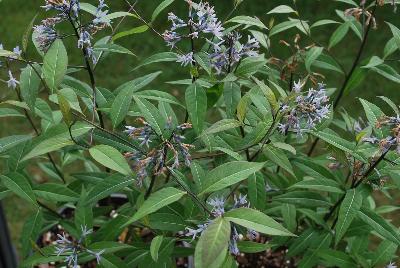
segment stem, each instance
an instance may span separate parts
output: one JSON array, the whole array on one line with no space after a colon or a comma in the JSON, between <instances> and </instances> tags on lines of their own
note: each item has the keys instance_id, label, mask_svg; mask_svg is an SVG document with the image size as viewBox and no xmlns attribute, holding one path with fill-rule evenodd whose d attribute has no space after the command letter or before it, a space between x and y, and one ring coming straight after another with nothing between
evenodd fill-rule
<instances>
[{"instance_id":1,"label":"stem","mask_svg":"<svg viewBox=\"0 0 400 268\"><path fill-rule=\"evenodd\" d=\"M154 186L155 182L157 176L154 174L153 173L149 187L146 192L144 197L145 201L150 195Z\"/></svg>"}]
</instances>

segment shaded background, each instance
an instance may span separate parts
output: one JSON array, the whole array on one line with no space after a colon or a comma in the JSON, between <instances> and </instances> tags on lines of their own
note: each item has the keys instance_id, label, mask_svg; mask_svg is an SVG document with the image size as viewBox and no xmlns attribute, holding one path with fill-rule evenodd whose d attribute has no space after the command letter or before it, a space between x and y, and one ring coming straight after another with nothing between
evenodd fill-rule
<instances>
[{"instance_id":1,"label":"shaded background","mask_svg":"<svg viewBox=\"0 0 400 268\"><path fill-rule=\"evenodd\" d=\"M104 60L96 71L96 78L97 86L103 87L113 90L124 82L157 70L164 71L158 80L151 84L153 89L170 91L178 97L182 95L184 88L170 85L164 82L168 81L189 78L188 70L174 63L152 65L135 71L131 71L140 61L157 52L169 51L163 41L152 32L148 31L144 33L130 36L119 39L117 43L131 50L137 57L116 54ZM40 5L44 4L44 0L1 0L0 5L0 43L4 44L5 49L10 50L17 45L21 45L21 38L27 26L35 15L39 13L37 22L46 15ZM400 104L400 86L374 73L369 73L363 83L356 89L343 99L342 106L355 116L363 113L361 105L356 98L361 97L379 104L384 110L388 110L375 96L384 95L390 98L396 103ZM385 44L393 36L384 21L389 21L400 27L400 11L396 15L390 6L378 9L376 15L379 29L371 31L364 55L374 55L382 56ZM338 9L343 10L350 6L330 0L297 0L297 5L302 18L311 24L320 19L332 19L342 22L334 10ZM15 196L5 198L2 202L8 219L12 239L18 249L19 235L26 218L33 209L28 204ZM257 16L268 26L273 18L276 24L286 20L289 14L284 14L272 16L265 14L274 7L283 4L292 5L292 1L270 0L245 0L234 14ZM349 33L344 40L331 51L349 71L361 42L353 33ZM31 132L24 119L17 118L12 120L0 119L0 137ZM271 48L274 56L284 58L290 54L288 48L278 43L280 39L292 42L298 30L294 29L274 36L271 42ZM169 25L166 20L167 12L173 9L174 13L184 16L187 12L187 6L183 0L176 0L174 4L161 14L153 25L159 32L163 32ZM81 51L76 47L76 41L74 37L64 40L68 50L70 65L82 65ZM330 36L338 26L333 24L313 29L312 33L315 39L327 46ZM144 17L149 20L154 9L162 0L139 0L136 9ZM209 1L214 5L220 18L224 18L230 11L233 5L233 0ZM328 88L340 88L343 82L343 78L332 72L322 72ZM127 12L128 8L124 0L106 0L111 12L123 10ZM0 81L0 103L14 93L4 83ZM120 30L127 30L144 24L133 18L127 18ZM27 54L29 59L41 61L40 57L31 42ZM43 181L46 175L38 169L30 173L34 180ZM398 61L390 63L399 71L400 54L389 56ZM87 74L83 72L74 76L88 81ZM0 69L0 78L4 80L8 79L5 71ZM302 46L310 45L312 42L303 37ZM393 200L385 200L392 204L399 204ZM65 28L65 32L69 33L71 29ZM98 33L96 39L103 35ZM97 1L86 1L95 4Z\"/></svg>"}]
</instances>

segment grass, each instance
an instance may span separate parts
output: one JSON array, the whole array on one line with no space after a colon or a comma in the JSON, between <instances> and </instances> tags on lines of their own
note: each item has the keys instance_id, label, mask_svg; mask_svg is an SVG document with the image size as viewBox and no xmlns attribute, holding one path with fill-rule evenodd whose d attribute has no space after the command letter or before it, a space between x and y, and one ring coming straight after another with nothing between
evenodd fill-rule
<instances>
[{"instance_id":1,"label":"grass","mask_svg":"<svg viewBox=\"0 0 400 268\"><path fill-rule=\"evenodd\" d=\"M168 90L179 97L185 88L165 84L165 81L188 78L188 69L180 68L178 64L160 64L156 66L146 67L133 72L130 70L142 60L156 52L169 51L164 43L150 31L145 33L131 36L120 39L118 43L131 50L138 57L129 57L117 55L105 59L96 71L97 85L113 90L126 81L156 70L163 70L162 78L153 84L154 89ZM41 19L46 15L39 6L45 1L37 0L32 1L20 0L2 0L0 4L0 40L7 50L20 44L22 35L32 18L38 13ZM355 90L343 99L342 105L353 114L362 114L362 108L355 98L360 97L376 102L375 96L384 95L399 103L400 97L399 85L389 81L374 73L370 73L360 87ZM390 31L383 21L392 21L399 26L398 14L393 14L389 6L378 10L377 14L378 30L372 31L364 55L371 54L382 55L384 46L391 36ZM309 1L297 1L301 16L311 23L321 19L334 19L340 21L335 13L335 9L344 9L344 4L331 1ZM13 241L17 242L24 221L32 209L16 197L9 197L2 201L8 218ZM245 0L235 14L258 16L267 26L271 22L272 16L265 14L274 7L280 4L293 4L290 0L283 1L274 0L270 1L260 0ZM330 52L339 58L347 70L349 70L361 42L353 33ZM273 38L271 48L274 56L288 56L289 50L278 41L282 39L292 42L297 31L288 31ZM12 134L26 133L29 129L25 121L19 120L17 121L0 121L4 127L0 129L0 137ZM82 65L81 52L77 49L75 39L64 40L68 48L70 65ZM327 44L332 33L338 27L333 25L313 30L314 38L323 44ZM141 0L137 6L138 12L148 18L161 0ZM210 2L216 6L217 12L222 19L230 12L233 1L218 1L214 0ZM329 72L323 72L327 86L337 88L342 84L343 78ZM123 0L108 1L112 11L128 10ZM166 16L165 11L153 26L162 33L167 27ZM143 25L137 20L129 17L120 30L124 30ZM4 84L0 82L0 102L10 95L10 91ZM179 3L174 12L183 16L186 12L186 7L183 1L175 1ZM28 57L40 61L40 57L31 44L28 50ZM279 15L274 18L276 23L284 21L287 15ZM304 37L300 44L305 46L313 43ZM87 74L81 73L77 76L88 81ZM0 72L0 79L6 77L4 72ZM38 172L36 176L42 176ZM396 68L400 67L398 62Z\"/></svg>"}]
</instances>

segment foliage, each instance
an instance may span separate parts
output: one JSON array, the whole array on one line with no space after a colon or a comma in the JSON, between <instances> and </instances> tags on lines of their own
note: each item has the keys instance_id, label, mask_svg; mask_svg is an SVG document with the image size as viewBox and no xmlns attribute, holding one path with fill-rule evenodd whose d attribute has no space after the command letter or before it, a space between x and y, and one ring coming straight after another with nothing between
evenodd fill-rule
<instances>
[{"instance_id":1,"label":"foliage","mask_svg":"<svg viewBox=\"0 0 400 268\"><path fill-rule=\"evenodd\" d=\"M396 1L344 1L346 9L336 11L338 18L310 22L301 16L294 0L292 6L278 5L262 18L234 14L242 1L234 1L232 12L222 21L212 6L205 2L164 0L149 16L140 15L132 4L128 10L110 13L105 2L100 0L96 6L76 0L46 0L44 6L47 18L38 23L35 17L22 38L22 48L0 48L2 64L8 75L9 98L0 105L0 118L24 117L32 128L32 133L13 133L0 139L0 153L6 168L0 176L0 199L14 193L37 209L25 223L22 242L23 268L56 261L73 267L93 261L102 267L174 267L178 258L185 258L190 267L237 267L235 257L241 253L250 254L285 248L285 258L299 267L374 267L394 261L400 238L399 230L382 213L398 210L396 206L376 206L374 191L391 197L399 187L400 115L398 104L383 95L374 103L358 98L365 111L365 118L356 119L339 106L343 97L361 85L366 75L380 75L384 79L400 83L400 76L392 57L400 53L400 29L393 23L378 23L377 11L386 3L396 7ZM178 96L150 87L163 70L127 81L112 91L96 84L96 67L116 53L134 57L134 53L115 42L120 38L142 33L151 30L167 47L165 51L156 51L135 68L165 62L186 68L189 75L171 83L181 86L184 92ZM360 43L349 70L343 67L343 59L335 57L331 49L353 34L358 37ZM378 26L390 31L382 56L365 54L365 46ZM170 27L160 34L152 25L154 21L176 5L187 5L188 15L183 18L169 12ZM292 52L286 58L274 55L270 45L277 37L288 33L295 34L292 42L279 41ZM330 29L336 25L327 45L315 40L312 33L316 27ZM127 16L142 22L142 26L128 31L119 31L119 26ZM54 232L55 227L61 229L55 242L43 246L39 238L47 232ZM67 52L73 49L81 49L83 65L71 65ZM27 56L27 49L32 43L44 60L35 63ZM334 71L344 82L326 86L323 79ZM39 168L44 179L38 181L30 174L33 167ZM63 41L75 37L76 47L66 47ZM369 246L376 238L382 240L372 253ZM72 34L62 33L59 25L69 25ZM94 39L99 31L110 33L106 37ZM113 202L115 196L122 196L123 202ZM81 73L88 75L80 81Z\"/></svg>"}]
</instances>

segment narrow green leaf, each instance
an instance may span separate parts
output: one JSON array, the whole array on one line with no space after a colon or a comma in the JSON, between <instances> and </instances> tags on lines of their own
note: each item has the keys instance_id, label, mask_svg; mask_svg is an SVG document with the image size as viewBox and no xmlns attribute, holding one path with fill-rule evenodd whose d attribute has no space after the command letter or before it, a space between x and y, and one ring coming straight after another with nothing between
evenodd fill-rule
<instances>
[{"instance_id":1,"label":"narrow green leaf","mask_svg":"<svg viewBox=\"0 0 400 268\"><path fill-rule=\"evenodd\" d=\"M2 153L25 141L32 139L32 136L28 135L13 135L15 136L3 137L5 138L0 138L0 153Z\"/></svg>"},{"instance_id":2,"label":"narrow green leaf","mask_svg":"<svg viewBox=\"0 0 400 268\"><path fill-rule=\"evenodd\" d=\"M289 6L285 5L280 5L276 7L269 11L267 14L278 14L293 13L297 13L294 9Z\"/></svg>"},{"instance_id":3,"label":"narrow green leaf","mask_svg":"<svg viewBox=\"0 0 400 268\"><path fill-rule=\"evenodd\" d=\"M116 171L120 173L125 175L129 175L132 174L131 167L130 169L129 165L124 157L119 151L112 147L107 145L98 145L94 147L92 147L89 151L90 155L98 162L104 166Z\"/></svg>"},{"instance_id":4,"label":"narrow green leaf","mask_svg":"<svg viewBox=\"0 0 400 268\"><path fill-rule=\"evenodd\" d=\"M291 232L286 229L272 218L261 212L250 208L246 208L242 207L244 208L240 208L234 209L229 211L224 214L224 218L232 222L245 227L268 235L285 236L295 236Z\"/></svg>"},{"instance_id":5,"label":"narrow green leaf","mask_svg":"<svg viewBox=\"0 0 400 268\"><path fill-rule=\"evenodd\" d=\"M26 258L32 248L31 242L37 240L40 234L44 222L43 215L41 209L38 209L37 211L26 220L21 233L21 249L23 257Z\"/></svg>"},{"instance_id":6,"label":"narrow green leaf","mask_svg":"<svg viewBox=\"0 0 400 268\"><path fill-rule=\"evenodd\" d=\"M194 257L195 267L198 268L219 268L224 261L227 253L228 243L230 238L231 228L230 223L225 219L220 217L213 221L202 234L196 246Z\"/></svg>"},{"instance_id":7,"label":"narrow green leaf","mask_svg":"<svg viewBox=\"0 0 400 268\"><path fill-rule=\"evenodd\" d=\"M144 217L145 216L154 212L177 201L187 193L172 187L168 187L160 190L150 195L148 199L144 201L142 205L134 215L125 225L126 226Z\"/></svg>"},{"instance_id":8,"label":"narrow green leaf","mask_svg":"<svg viewBox=\"0 0 400 268\"><path fill-rule=\"evenodd\" d=\"M135 27L131 29L126 31L120 32L116 34L112 37L112 41L115 41L121 38L136 34L142 33L147 31L150 28L146 25L142 25L142 26Z\"/></svg>"},{"instance_id":9,"label":"narrow green leaf","mask_svg":"<svg viewBox=\"0 0 400 268\"><path fill-rule=\"evenodd\" d=\"M340 206L338 217L338 219L335 230L336 230L335 235L335 242L337 245L342 238L360 209L362 204L362 196L356 189L352 189L347 191L346 195Z\"/></svg>"},{"instance_id":10,"label":"narrow green leaf","mask_svg":"<svg viewBox=\"0 0 400 268\"><path fill-rule=\"evenodd\" d=\"M225 131L231 129L236 128L242 125L239 121L232 119L223 119L213 124L212 126L207 129L203 131L202 135L209 135L214 134Z\"/></svg>"},{"instance_id":11,"label":"narrow green leaf","mask_svg":"<svg viewBox=\"0 0 400 268\"><path fill-rule=\"evenodd\" d=\"M323 47L312 47L308 52L307 50L305 62L306 69L310 74L311 72L311 67L313 63L321 54L323 50Z\"/></svg>"},{"instance_id":12,"label":"narrow green leaf","mask_svg":"<svg viewBox=\"0 0 400 268\"><path fill-rule=\"evenodd\" d=\"M345 37L348 32L348 31L350 28L350 22L346 22L342 24L334 31L334 32L330 38L329 43L328 49L330 49L336 45Z\"/></svg>"},{"instance_id":13,"label":"narrow green leaf","mask_svg":"<svg viewBox=\"0 0 400 268\"><path fill-rule=\"evenodd\" d=\"M203 190L200 194L208 193L217 191L225 188L229 186L237 183L247 178L251 175L260 170L264 165L264 163L254 163L243 161L234 161L227 163L223 164L212 170L207 174L204 183Z\"/></svg>"},{"instance_id":14,"label":"narrow green leaf","mask_svg":"<svg viewBox=\"0 0 400 268\"><path fill-rule=\"evenodd\" d=\"M290 192L280 195L279 195L273 198L276 201L297 205L308 207L324 207L329 206L332 204L331 203L327 201L324 197L317 193L308 191L292 191L294 192Z\"/></svg>"},{"instance_id":15,"label":"narrow green leaf","mask_svg":"<svg viewBox=\"0 0 400 268\"><path fill-rule=\"evenodd\" d=\"M136 178L132 177L126 177L119 174L114 174L102 180L94 186L92 190L88 193L88 196L86 202L91 204L95 204L98 201L109 196L113 193L116 193L120 191L126 187L130 185L133 185L136 180Z\"/></svg>"},{"instance_id":16,"label":"narrow green leaf","mask_svg":"<svg viewBox=\"0 0 400 268\"><path fill-rule=\"evenodd\" d=\"M151 19L152 22L154 22L160 13L166 8L174 2L174 0L165 0L159 4L153 12Z\"/></svg>"},{"instance_id":17,"label":"narrow green leaf","mask_svg":"<svg viewBox=\"0 0 400 268\"><path fill-rule=\"evenodd\" d=\"M153 104L148 101L144 99L141 99L135 96L134 98L136 103L138 106L143 116L157 134L162 136L165 128L166 122L164 118L162 116L159 111Z\"/></svg>"},{"instance_id":18,"label":"narrow green leaf","mask_svg":"<svg viewBox=\"0 0 400 268\"><path fill-rule=\"evenodd\" d=\"M295 188L310 189L314 190L321 191L336 193L344 193L344 192L340 187L339 183L335 181L326 179L317 179L311 178L313 179L309 179L301 181L289 187L290 188Z\"/></svg>"},{"instance_id":19,"label":"narrow green leaf","mask_svg":"<svg viewBox=\"0 0 400 268\"><path fill-rule=\"evenodd\" d=\"M399 231L393 225L389 223L383 218L381 216L370 210L365 208L361 208L361 209L358 213L358 218L359 218L373 228L373 230L383 237L393 242L397 245L400 245L400 238Z\"/></svg>"},{"instance_id":20,"label":"narrow green leaf","mask_svg":"<svg viewBox=\"0 0 400 268\"><path fill-rule=\"evenodd\" d=\"M153 260L156 262L158 261L160 247L163 241L163 236L161 235L154 237L151 242L150 247L150 254Z\"/></svg>"},{"instance_id":21,"label":"narrow green leaf","mask_svg":"<svg viewBox=\"0 0 400 268\"><path fill-rule=\"evenodd\" d=\"M394 25L388 22L386 22L390 28L393 35L395 41L399 50L400 50L400 29Z\"/></svg>"},{"instance_id":22,"label":"narrow green leaf","mask_svg":"<svg viewBox=\"0 0 400 268\"><path fill-rule=\"evenodd\" d=\"M66 73L67 72L68 60L67 52L61 40L57 39L51 46L45 55L44 58L43 68L42 68L44 80L45 80L52 93L56 90L63 80Z\"/></svg>"},{"instance_id":23,"label":"narrow green leaf","mask_svg":"<svg viewBox=\"0 0 400 268\"><path fill-rule=\"evenodd\" d=\"M35 68L39 73L40 75L40 66L36 64L35 64L31 66L28 66L22 70L20 77L20 85L21 95L23 99L26 103L32 112L34 112L35 103L39 92L39 86L41 81L37 74L36 73L33 68Z\"/></svg>"},{"instance_id":24,"label":"narrow green leaf","mask_svg":"<svg viewBox=\"0 0 400 268\"><path fill-rule=\"evenodd\" d=\"M1 180L4 186L20 197L28 201L37 206L37 202L35 196L35 195L29 182L27 178L20 174L15 172L4 175L0 175Z\"/></svg>"},{"instance_id":25,"label":"narrow green leaf","mask_svg":"<svg viewBox=\"0 0 400 268\"><path fill-rule=\"evenodd\" d=\"M236 23L250 26L254 26L258 27L262 29L269 29L259 20L261 19L251 17L249 16L237 16L233 18L232 18L225 23Z\"/></svg>"},{"instance_id":26,"label":"narrow green leaf","mask_svg":"<svg viewBox=\"0 0 400 268\"><path fill-rule=\"evenodd\" d=\"M52 183L43 183L45 184L35 185L33 189L33 190L36 196L43 199L54 202L73 202L78 200L79 198L79 194L73 191L64 185Z\"/></svg>"},{"instance_id":27,"label":"narrow green leaf","mask_svg":"<svg viewBox=\"0 0 400 268\"><path fill-rule=\"evenodd\" d=\"M197 82L190 85L186 90L185 96L186 104L187 111L189 114L190 119L193 125L194 130L199 134L202 131L204 123L207 110L207 96L205 90Z\"/></svg>"}]
</instances>

